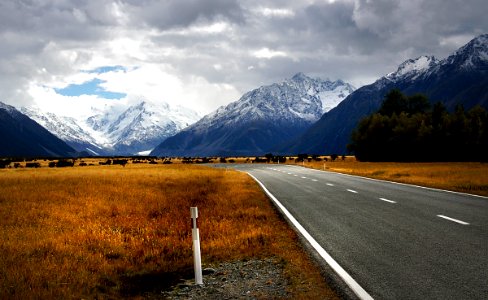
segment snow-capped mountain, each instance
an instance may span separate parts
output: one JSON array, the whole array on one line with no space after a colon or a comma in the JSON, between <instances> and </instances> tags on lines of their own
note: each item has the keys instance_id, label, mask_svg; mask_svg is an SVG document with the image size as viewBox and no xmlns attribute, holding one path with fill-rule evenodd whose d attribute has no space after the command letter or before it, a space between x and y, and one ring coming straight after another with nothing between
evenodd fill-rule
<instances>
[{"instance_id":1,"label":"snow-capped mountain","mask_svg":"<svg viewBox=\"0 0 488 300\"><path fill-rule=\"evenodd\" d=\"M73 118L69 117L58 116L52 113L43 111L36 107L29 107L31 108L22 107L21 112L34 120L59 138L66 142L71 146L78 151L87 151L91 154L98 155L108 154L92 135L80 126L78 121Z\"/></svg>"},{"instance_id":2,"label":"snow-capped mountain","mask_svg":"<svg viewBox=\"0 0 488 300\"><path fill-rule=\"evenodd\" d=\"M144 101L130 107L111 122L106 122L110 117L103 118L101 123L92 123L97 125L93 129L97 128L103 132L115 150L121 153L137 153L151 150L162 141L195 122L199 119L199 115L193 111L182 107L171 107L167 104L162 104L156 105Z\"/></svg>"},{"instance_id":3,"label":"snow-capped mountain","mask_svg":"<svg viewBox=\"0 0 488 300\"><path fill-rule=\"evenodd\" d=\"M76 151L36 122L13 107L0 102L0 138L2 141L0 148L0 156L4 157L8 156L13 157L50 157L55 156L59 157L76 155Z\"/></svg>"},{"instance_id":4,"label":"snow-capped mountain","mask_svg":"<svg viewBox=\"0 0 488 300\"><path fill-rule=\"evenodd\" d=\"M447 65L452 65L456 66L461 69L467 70L481 68L488 68L488 34L484 34L477 37L464 46L457 50L454 54L450 56L445 60L441 62L440 66Z\"/></svg>"},{"instance_id":5,"label":"snow-capped mountain","mask_svg":"<svg viewBox=\"0 0 488 300\"><path fill-rule=\"evenodd\" d=\"M467 109L479 104L488 109L488 33L475 38L445 59L438 60L431 56L422 56L418 58L408 60L401 64L396 71L381 78L372 84L357 89L335 108L327 113L315 124L300 137L288 144L283 148L295 153L346 153L346 146L349 141L351 133L361 118L374 112L379 108L386 94L393 89L398 89L408 95L419 93L425 94L432 102L441 102L450 110L454 110L457 105L461 104Z\"/></svg>"},{"instance_id":6,"label":"snow-capped mountain","mask_svg":"<svg viewBox=\"0 0 488 300\"><path fill-rule=\"evenodd\" d=\"M332 82L328 80L324 81L308 77L302 73L298 73L290 79L283 82L261 87L246 93L237 101L233 102L226 106L222 106L214 112L203 118L195 127L210 126L215 123L219 123L219 125L229 125L252 121L256 121L264 119L280 122L313 122L317 120L327 111L334 107L355 89L354 87L341 81Z\"/></svg>"},{"instance_id":7,"label":"snow-capped mountain","mask_svg":"<svg viewBox=\"0 0 488 300\"><path fill-rule=\"evenodd\" d=\"M311 78L300 72L285 82L290 86L294 86L296 90L305 91L308 96L314 97L318 97L322 103L321 106L322 109L319 117L324 113L335 107L351 93L356 89L353 86L341 80L334 81L318 79L319 78Z\"/></svg>"},{"instance_id":8,"label":"snow-capped mountain","mask_svg":"<svg viewBox=\"0 0 488 300\"><path fill-rule=\"evenodd\" d=\"M398 67L397 71L389 74L384 77L384 81L389 82L395 82L407 79L414 80L425 74L425 72L431 69L440 62L433 56L421 56L415 59L410 59L404 62Z\"/></svg>"},{"instance_id":9,"label":"snow-capped mountain","mask_svg":"<svg viewBox=\"0 0 488 300\"><path fill-rule=\"evenodd\" d=\"M262 154L267 151L272 151L275 146L302 132L321 117L323 113L335 106L354 90L352 86L342 81L334 81L315 79L308 77L301 72L283 82L261 87L245 94L238 100L218 109L201 120L160 144L151 154L155 155L200 156L223 155L253 155Z\"/></svg>"},{"instance_id":10,"label":"snow-capped mountain","mask_svg":"<svg viewBox=\"0 0 488 300\"><path fill-rule=\"evenodd\" d=\"M87 118L77 119L69 117L59 116L49 112L44 112L37 108L22 108L22 111L57 136L68 143L78 151L85 151L93 155L132 155L150 151L163 140L198 120L199 116L195 111L181 107L173 107L165 103L157 104L143 101L123 109L116 107L107 107L102 110L94 109L95 114Z\"/></svg>"}]
</instances>

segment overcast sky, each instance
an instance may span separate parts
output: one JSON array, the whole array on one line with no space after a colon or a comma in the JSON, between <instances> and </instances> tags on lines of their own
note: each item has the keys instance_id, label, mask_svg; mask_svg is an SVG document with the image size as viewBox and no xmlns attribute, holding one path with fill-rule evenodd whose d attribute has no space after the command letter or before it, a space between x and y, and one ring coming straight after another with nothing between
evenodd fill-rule
<instances>
[{"instance_id":1,"label":"overcast sky","mask_svg":"<svg viewBox=\"0 0 488 300\"><path fill-rule=\"evenodd\" d=\"M255 0L116 0L0 0L0 100L18 107L35 104L49 110L76 114L85 109L116 101L128 103L142 99L155 102L161 101L186 106L206 114L220 106L236 100L245 92L262 85L281 81L299 72L315 77L345 80L359 87L395 70L404 60L422 55L434 55L441 60L476 36L488 32L487 0L320 0L275 0L271 1Z\"/></svg>"}]
</instances>

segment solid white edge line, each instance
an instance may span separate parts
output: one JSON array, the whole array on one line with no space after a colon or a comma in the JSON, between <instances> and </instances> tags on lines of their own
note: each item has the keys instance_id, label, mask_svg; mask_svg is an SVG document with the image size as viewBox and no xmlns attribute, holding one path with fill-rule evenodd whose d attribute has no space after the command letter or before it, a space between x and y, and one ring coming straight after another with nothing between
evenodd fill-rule
<instances>
[{"instance_id":1,"label":"solid white edge line","mask_svg":"<svg viewBox=\"0 0 488 300\"><path fill-rule=\"evenodd\" d=\"M278 207L288 219L302 235L326 262L342 279L360 299L374 299L341 267L305 229L291 214L279 201L274 195L270 193L264 185L255 177L251 173L246 173L251 177L257 182L268 196Z\"/></svg>"},{"instance_id":2,"label":"solid white edge line","mask_svg":"<svg viewBox=\"0 0 488 300\"><path fill-rule=\"evenodd\" d=\"M452 218L442 215L437 215L438 217L454 222L464 225L469 225L469 223L456 219Z\"/></svg>"},{"instance_id":3,"label":"solid white edge line","mask_svg":"<svg viewBox=\"0 0 488 300\"><path fill-rule=\"evenodd\" d=\"M379 200L380 200L391 203L396 203L396 201L391 200L384 198L379 198Z\"/></svg>"}]
</instances>

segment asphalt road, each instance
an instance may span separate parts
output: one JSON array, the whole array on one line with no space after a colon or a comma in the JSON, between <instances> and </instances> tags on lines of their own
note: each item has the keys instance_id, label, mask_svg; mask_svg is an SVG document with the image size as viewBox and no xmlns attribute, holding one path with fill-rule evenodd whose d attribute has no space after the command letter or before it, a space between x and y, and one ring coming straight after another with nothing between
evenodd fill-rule
<instances>
[{"instance_id":1,"label":"asphalt road","mask_svg":"<svg viewBox=\"0 0 488 300\"><path fill-rule=\"evenodd\" d=\"M287 165L246 165L226 165L249 173L261 182L335 261L374 299L488 299L488 198L477 197L468 195L393 183Z\"/></svg>"}]
</instances>

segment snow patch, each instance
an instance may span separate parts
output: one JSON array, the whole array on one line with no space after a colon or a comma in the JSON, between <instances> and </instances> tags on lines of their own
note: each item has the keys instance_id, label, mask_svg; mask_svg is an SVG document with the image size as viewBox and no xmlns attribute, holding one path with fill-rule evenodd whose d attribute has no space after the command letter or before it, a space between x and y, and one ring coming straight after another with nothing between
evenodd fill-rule
<instances>
[{"instance_id":1,"label":"snow patch","mask_svg":"<svg viewBox=\"0 0 488 300\"><path fill-rule=\"evenodd\" d=\"M153 149L150 149L152 150L141 151L137 153L137 155L142 156L147 156L151 153Z\"/></svg>"}]
</instances>

